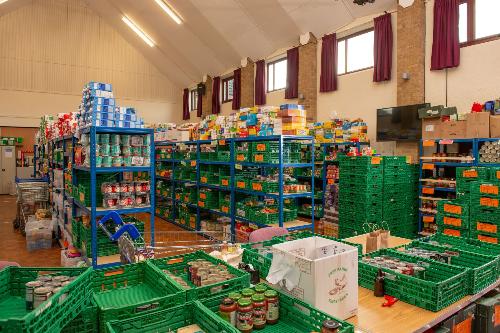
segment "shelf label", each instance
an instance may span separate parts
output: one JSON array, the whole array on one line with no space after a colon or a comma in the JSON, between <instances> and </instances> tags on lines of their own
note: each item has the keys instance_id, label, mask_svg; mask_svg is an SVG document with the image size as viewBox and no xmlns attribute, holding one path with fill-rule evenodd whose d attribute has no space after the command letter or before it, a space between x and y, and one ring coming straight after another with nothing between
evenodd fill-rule
<instances>
[{"instance_id":1,"label":"shelf label","mask_svg":"<svg viewBox=\"0 0 500 333\"><path fill-rule=\"evenodd\" d=\"M460 206L449 204L444 204L444 211L449 213L461 215L462 213L462 207Z\"/></svg>"},{"instance_id":2,"label":"shelf label","mask_svg":"<svg viewBox=\"0 0 500 333\"><path fill-rule=\"evenodd\" d=\"M257 152L258 151L265 151L266 149L266 144L260 143L256 145Z\"/></svg>"},{"instance_id":3,"label":"shelf label","mask_svg":"<svg viewBox=\"0 0 500 333\"><path fill-rule=\"evenodd\" d=\"M465 178L476 178L478 177L478 173L477 170L473 169L469 169L471 170L467 170L463 171L462 176Z\"/></svg>"},{"instance_id":4,"label":"shelf label","mask_svg":"<svg viewBox=\"0 0 500 333\"><path fill-rule=\"evenodd\" d=\"M499 190L498 186L496 186L488 184L484 184L480 186L480 191L481 193L498 195L499 194Z\"/></svg>"},{"instance_id":5,"label":"shelf label","mask_svg":"<svg viewBox=\"0 0 500 333\"><path fill-rule=\"evenodd\" d=\"M433 140L424 140L423 142L423 146L426 147L433 147L435 143L435 141Z\"/></svg>"},{"instance_id":6,"label":"shelf label","mask_svg":"<svg viewBox=\"0 0 500 333\"><path fill-rule=\"evenodd\" d=\"M195 160L194 160L190 162L190 164L193 168L194 167L197 165L197 161Z\"/></svg>"},{"instance_id":7,"label":"shelf label","mask_svg":"<svg viewBox=\"0 0 500 333\"><path fill-rule=\"evenodd\" d=\"M423 216L423 222L426 223L434 223L434 216Z\"/></svg>"},{"instance_id":8,"label":"shelf label","mask_svg":"<svg viewBox=\"0 0 500 333\"><path fill-rule=\"evenodd\" d=\"M227 213L229 213L229 207L227 206L222 206L221 208L222 212Z\"/></svg>"},{"instance_id":9,"label":"shelf label","mask_svg":"<svg viewBox=\"0 0 500 333\"><path fill-rule=\"evenodd\" d=\"M435 193L435 189L432 187L426 187L422 188L422 193L424 194L433 195Z\"/></svg>"},{"instance_id":10,"label":"shelf label","mask_svg":"<svg viewBox=\"0 0 500 333\"><path fill-rule=\"evenodd\" d=\"M206 197L206 194L204 193L200 193L199 197L200 195L200 199L204 199L205 201Z\"/></svg>"},{"instance_id":11,"label":"shelf label","mask_svg":"<svg viewBox=\"0 0 500 333\"><path fill-rule=\"evenodd\" d=\"M483 206L494 207L498 207L499 205L499 200L497 199L482 197L480 199L480 205Z\"/></svg>"},{"instance_id":12,"label":"shelf label","mask_svg":"<svg viewBox=\"0 0 500 333\"><path fill-rule=\"evenodd\" d=\"M462 220L459 218L455 218L447 216L444 216L443 219L443 224L448 225L460 227L462 224Z\"/></svg>"},{"instance_id":13,"label":"shelf label","mask_svg":"<svg viewBox=\"0 0 500 333\"><path fill-rule=\"evenodd\" d=\"M205 202L201 201L198 201L198 206L201 207L205 207Z\"/></svg>"},{"instance_id":14,"label":"shelf label","mask_svg":"<svg viewBox=\"0 0 500 333\"><path fill-rule=\"evenodd\" d=\"M482 235L478 235L477 238L478 240L486 242L491 243L497 244L498 243L498 239L494 237L491 237Z\"/></svg>"},{"instance_id":15,"label":"shelf label","mask_svg":"<svg viewBox=\"0 0 500 333\"><path fill-rule=\"evenodd\" d=\"M255 191L262 191L262 184L260 183L252 183L252 189Z\"/></svg>"},{"instance_id":16,"label":"shelf label","mask_svg":"<svg viewBox=\"0 0 500 333\"><path fill-rule=\"evenodd\" d=\"M496 178L500 180L500 171L496 171Z\"/></svg>"},{"instance_id":17,"label":"shelf label","mask_svg":"<svg viewBox=\"0 0 500 333\"><path fill-rule=\"evenodd\" d=\"M235 169L239 170L243 170L243 166L240 164L235 164Z\"/></svg>"},{"instance_id":18,"label":"shelf label","mask_svg":"<svg viewBox=\"0 0 500 333\"><path fill-rule=\"evenodd\" d=\"M478 222L476 227L478 231L482 231L492 233L497 233L497 226L493 224Z\"/></svg>"},{"instance_id":19,"label":"shelf label","mask_svg":"<svg viewBox=\"0 0 500 333\"><path fill-rule=\"evenodd\" d=\"M434 170L435 165L432 163L423 163L422 168L424 170Z\"/></svg>"},{"instance_id":20,"label":"shelf label","mask_svg":"<svg viewBox=\"0 0 500 333\"><path fill-rule=\"evenodd\" d=\"M222 182L222 186L229 186L229 180L227 179L222 179L221 184Z\"/></svg>"},{"instance_id":21,"label":"shelf label","mask_svg":"<svg viewBox=\"0 0 500 333\"><path fill-rule=\"evenodd\" d=\"M264 158L264 155L260 154L255 154L257 155L254 155L255 162L263 162Z\"/></svg>"},{"instance_id":22,"label":"shelf label","mask_svg":"<svg viewBox=\"0 0 500 333\"><path fill-rule=\"evenodd\" d=\"M176 193L175 195L175 199L178 200L180 200L181 196L181 194L180 193Z\"/></svg>"},{"instance_id":23,"label":"shelf label","mask_svg":"<svg viewBox=\"0 0 500 333\"><path fill-rule=\"evenodd\" d=\"M460 230L450 229L444 229L443 234L449 235L451 236L460 237L461 235Z\"/></svg>"},{"instance_id":24,"label":"shelf label","mask_svg":"<svg viewBox=\"0 0 500 333\"><path fill-rule=\"evenodd\" d=\"M236 183L238 188L242 188L242 189L246 188L246 183L242 181L239 181Z\"/></svg>"},{"instance_id":25,"label":"shelf label","mask_svg":"<svg viewBox=\"0 0 500 333\"><path fill-rule=\"evenodd\" d=\"M224 140L219 140L219 145L223 146L226 145L226 141Z\"/></svg>"},{"instance_id":26,"label":"shelf label","mask_svg":"<svg viewBox=\"0 0 500 333\"><path fill-rule=\"evenodd\" d=\"M439 144L444 145L450 145L454 143L454 140L446 139L442 139L444 140L440 140L439 143Z\"/></svg>"},{"instance_id":27,"label":"shelf label","mask_svg":"<svg viewBox=\"0 0 500 333\"><path fill-rule=\"evenodd\" d=\"M200 182L205 183L209 182L208 181L207 177L204 176L200 178Z\"/></svg>"},{"instance_id":28,"label":"shelf label","mask_svg":"<svg viewBox=\"0 0 500 333\"><path fill-rule=\"evenodd\" d=\"M381 158L376 156L375 156L371 158L371 164L374 165L379 165L381 162Z\"/></svg>"},{"instance_id":29,"label":"shelf label","mask_svg":"<svg viewBox=\"0 0 500 333\"><path fill-rule=\"evenodd\" d=\"M245 154L237 154L236 160L241 162L244 161L245 161Z\"/></svg>"},{"instance_id":30,"label":"shelf label","mask_svg":"<svg viewBox=\"0 0 500 333\"><path fill-rule=\"evenodd\" d=\"M330 177L327 181L328 186L329 185L333 185L335 183L335 179L331 178Z\"/></svg>"}]
</instances>

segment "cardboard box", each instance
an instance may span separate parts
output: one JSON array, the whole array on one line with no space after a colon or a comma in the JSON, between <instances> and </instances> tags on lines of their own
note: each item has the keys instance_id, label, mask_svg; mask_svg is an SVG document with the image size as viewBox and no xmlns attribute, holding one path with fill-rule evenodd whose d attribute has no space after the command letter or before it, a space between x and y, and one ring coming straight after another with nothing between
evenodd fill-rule
<instances>
[{"instance_id":1,"label":"cardboard box","mask_svg":"<svg viewBox=\"0 0 500 333\"><path fill-rule=\"evenodd\" d=\"M465 121L449 121L445 122L441 122L441 138L446 139L457 139L466 138L466 132L467 122Z\"/></svg>"},{"instance_id":2,"label":"cardboard box","mask_svg":"<svg viewBox=\"0 0 500 333\"><path fill-rule=\"evenodd\" d=\"M490 138L490 116L489 112L479 112L477 113L473 113L467 114L466 120L467 124L466 129L466 138Z\"/></svg>"},{"instance_id":3,"label":"cardboard box","mask_svg":"<svg viewBox=\"0 0 500 333\"><path fill-rule=\"evenodd\" d=\"M279 244L273 245L273 260L267 279L270 283L274 284L284 292L304 301L325 312L339 319L346 319L357 314L358 302L358 249L352 246L320 237L310 237Z\"/></svg>"},{"instance_id":4,"label":"cardboard box","mask_svg":"<svg viewBox=\"0 0 500 333\"><path fill-rule=\"evenodd\" d=\"M437 117L439 118L426 118L422 119L422 139L437 139L441 138L441 118Z\"/></svg>"},{"instance_id":5,"label":"cardboard box","mask_svg":"<svg viewBox=\"0 0 500 333\"><path fill-rule=\"evenodd\" d=\"M283 109L278 112L279 117L288 117L293 116L304 117L304 119L307 115L305 110L291 109Z\"/></svg>"},{"instance_id":6,"label":"cardboard box","mask_svg":"<svg viewBox=\"0 0 500 333\"><path fill-rule=\"evenodd\" d=\"M500 115L496 115L494 116L490 116L490 137L495 138L500 138Z\"/></svg>"},{"instance_id":7,"label":"cardboard box","mask_svg":"<svg viewBox=\"0 0 500 333\"><path fill-rule=\"evenodd\" d=\"M305 125L306 123L306 119L305 117L293 116L286 116L288 117L283 117L281 118L283 123L300 123Z\"/></svg>"}]
</instances>

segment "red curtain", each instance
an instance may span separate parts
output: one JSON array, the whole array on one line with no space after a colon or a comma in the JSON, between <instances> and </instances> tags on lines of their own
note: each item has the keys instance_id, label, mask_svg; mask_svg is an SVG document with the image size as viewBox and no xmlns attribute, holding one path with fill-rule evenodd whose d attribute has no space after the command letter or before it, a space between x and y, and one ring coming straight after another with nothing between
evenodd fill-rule
<instances>
[{"instance_id":1,"label":"red curtain","mask_svg":"<svg viewBox=\"0 0 500 333\"><path fill-rule=\"evenodd\" d=\"M199 90L197 90L197 117L201 117L202 115L202 95L199 94Z\"/></svg>"},{"instance_id":2,"label":"red curtain","mask_svg":"<svg viewBox=\"0 0 500 333\"><path fill-rule=\"evenodd\" d=\"M391 18L391 14L387 13L374 19L374 65L373 82L379 82L391 80L392 57L393 45L393 36Z\"/></svg>"},{"instance_id":3,"label":"red curtain","mask_svg":"<svg viewBox=\"0 0 500 333\"><path fill-rule=\"evenodd\" d=\"M240 109L241 99L241 69L239 68L235 70L234 69L233 76L234 74L233 89L233 90L232 110L238 110Z\"/></svg>"},{"instance_id":4,"label":"red curtain","mask_svg":"<svg viewBox=\"0 0 500 333\"><path fill-rule=\"evenodd\" d=\"M220 112L220 88L221 86L220 81L220 77L216 77L213 79L212 100L212 114L219 114Z\"/></svg>"},{"instance_id":5,"label":"red curtain","mask_svg":"<svg viewBox=\"0 0 500 333\"><path fill-rule=\"evenodd\" d=\"M255 105L265 105L266 103L266 87L265 66L265 62L264 60L260 60L256 62L255 88Z\"/></svg>"},{"instance_id":6,"label":"red curtain","mask_svg":"<svg viewBox=\"0 0 500 333\"><path fill-rule=\"evenodd\" d=\"M189 104L189 89L185 88L183 91L183 120L188 120L190 119Z\"/></svg>"},{"instance_id":7,"label":"red curtain","mask_svg":"<svg viewBox=\"0 0 500 333\"><path fill-rule=\"evenodd\" d=\"M337 43L336 34L334 33L329 35L325 35L322 39L321 62L320 85L320 92L328 92L337 90Z\"/></svg>"},{"instance_id":8,"label":"red curtain","mask_svg":"<svg viewBox=\"0 0 500 333\"><path fill-rule=\"evenodd\" d=\"M298 83L299 61L299 47L294 48L287 51L287 74L285 94L285 99L289 99L298 98Z\"/></svg>"},{"instance_id":9,"label":"red curtain","mask_svg":"<svg viewBox=\"0 0 500 333\"><path fill-rule=\"evenodd\" d=\"M460 62L459 29L458 25L459 19L459 0L435 0L434 7L434 16L433 39L431 63L431 70L439 70L449 68L458 67Z\"/></svg>"}]
</instances>

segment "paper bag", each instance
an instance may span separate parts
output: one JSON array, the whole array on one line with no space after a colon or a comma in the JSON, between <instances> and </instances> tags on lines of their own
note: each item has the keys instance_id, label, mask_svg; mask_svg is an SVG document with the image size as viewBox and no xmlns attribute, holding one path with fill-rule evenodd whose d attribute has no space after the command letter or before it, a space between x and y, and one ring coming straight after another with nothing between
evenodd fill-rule
<instances>
[{"instance_id":1,"label":"paper bag","mask_svg":"<svg viewBox=\"0 0 500 333\"><path fill-rule=\"evenodd\" d=\"M389 247L388 244L389 239L390 235L390 231L388 230L381 230L380 233L379 238L380 240L379 249L385 249Z\"/></svg>"},{"instance_id":2,"label":"paper bag","mask_svg":"<svg viewBox=\"0 0 500 333\"><path fill-rule=\"evenodd\" d=\"M369 233L366 238L366 253L374 252L374 251L378 250L378 231L374 231Z\"/></svg>"}]
</instances>

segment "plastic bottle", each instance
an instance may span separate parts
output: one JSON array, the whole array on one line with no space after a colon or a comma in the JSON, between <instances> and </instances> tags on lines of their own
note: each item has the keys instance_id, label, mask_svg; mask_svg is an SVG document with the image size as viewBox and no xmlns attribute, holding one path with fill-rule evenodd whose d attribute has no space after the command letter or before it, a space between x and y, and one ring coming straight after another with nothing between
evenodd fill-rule
<instances>
[{"instance_id":1,"label":"plastic bottle","mask_svg":"<svg viewBox=\"0 0 500 333\"><path fill-rule=\"evenodd\" d=\"M379 269L374 281L374 296L378 297L382 297L385 295L384 286L384 274L382 270L380 269Z\"/></svg>"}]
</instances>

